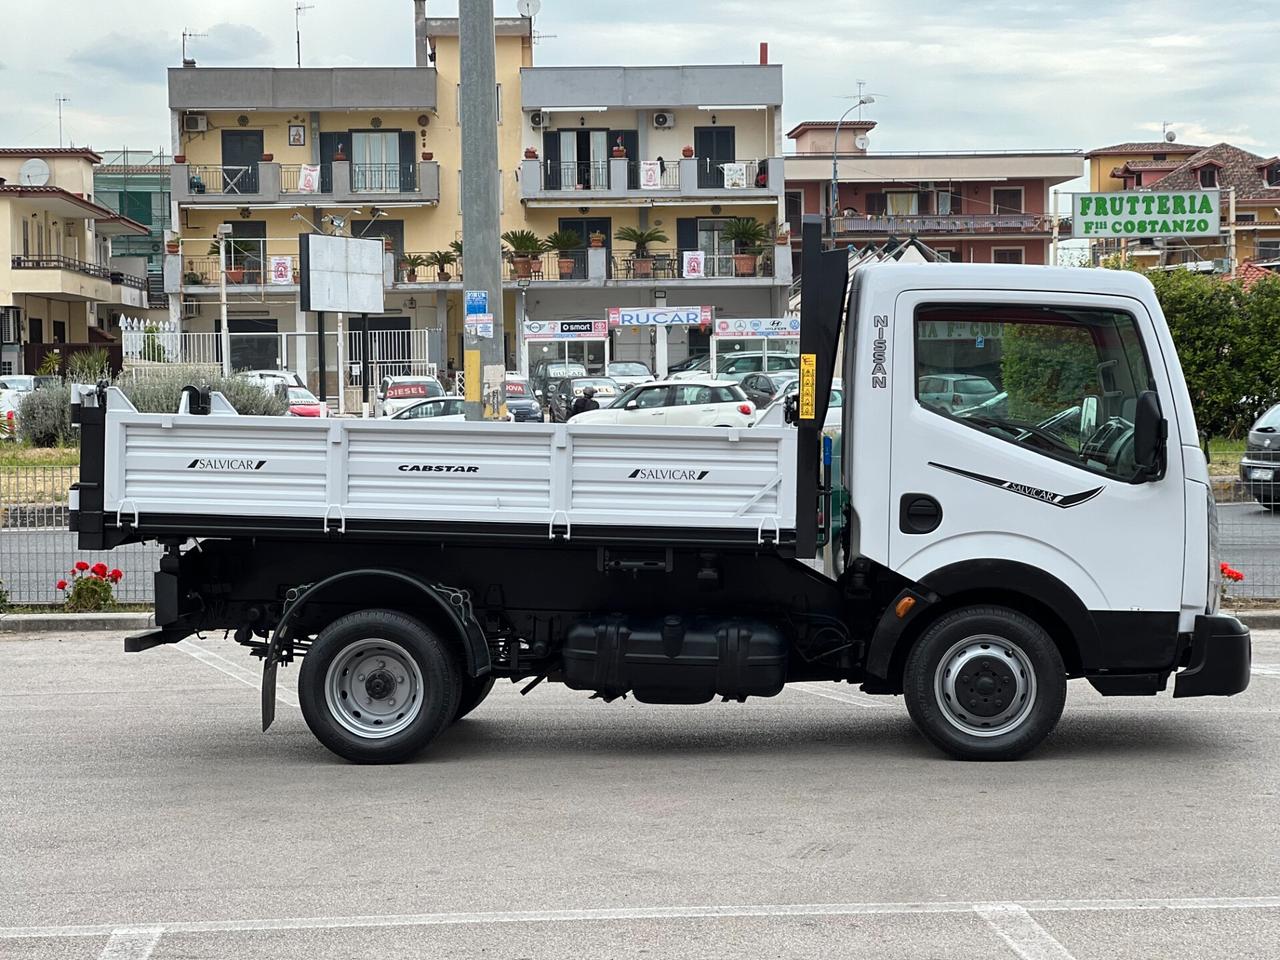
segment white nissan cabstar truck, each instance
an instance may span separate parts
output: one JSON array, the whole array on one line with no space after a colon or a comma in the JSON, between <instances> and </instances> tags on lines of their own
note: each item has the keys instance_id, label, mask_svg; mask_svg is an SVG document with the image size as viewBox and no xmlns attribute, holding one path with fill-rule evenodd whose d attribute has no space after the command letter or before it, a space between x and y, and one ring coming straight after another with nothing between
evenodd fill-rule
<instances>
[{"instance_id":1,"label":"white nissan cabstar truck","mask_svg":"<svg viewBox=\"0 0 1280 960\"><path fill-rule=\"evenodd\" d=\"M914 722L941 749L958 758L1001 759L1021 756L1045 739L1063 711L1067 680L1081 677L1104 695L1157 695L1173 675L1173 697L1236 694L1250 681L1250 634L1236 619L1219 614L1215 508L1184 377L1152 286L1132 272L1014 266L877 264L848 270L846 253L820 252L820 238L806 225L799 393L792 424L738 429L241 417L193 386L175 414L138 413L115 387L77 387L83 452L72 517L84 550L152 540L166 547L156 575L156 629L125 639L130 652L223 628L264 662L263 725L272 722L277 668L300 658L299 697L306 723L330 750L355 762L406 760L483 701L496 679L560 682L601 698L682 704L778 695L790 681L854 683L870 694L903 695ZM845 567L835 580L808 565L828 523L818 439L843 327Z\"/></svg>"}]
</instances>

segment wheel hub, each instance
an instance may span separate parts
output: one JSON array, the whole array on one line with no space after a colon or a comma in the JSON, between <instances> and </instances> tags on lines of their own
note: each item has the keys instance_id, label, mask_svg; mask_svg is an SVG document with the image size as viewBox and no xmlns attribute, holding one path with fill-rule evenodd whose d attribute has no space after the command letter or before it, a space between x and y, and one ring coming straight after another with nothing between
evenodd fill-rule
<instances>
[{"instance_id":1,"label":"wheel hub","mask_svg":"<svg viewBox=\"0 0 1280 960\"><path fill-rule=\"evenodd\" d=\"M382 668L368 675L365 684L365 689L369 697L375 700L386 699L396 688L396 679L392 674Z\"/></svg>"},{"instance_id":2,"label":"wheel hub","mask_svg":"<svg viewBox=\"0 0 1280 960\"><path fill-rule=\"evenodd\" d=\"M954 644L939 661L935 676L935 695L945 717L951 725L969 735L990 737L1009 732L1024 722L1029 715L1036 696L1035 674L1027 654L1009 639L988 635L975 635Z\"/></svg>"},{"instance_id":3,"label":"wheel hub","mask_svg":"<svg viewBox=\"0 0 1280 960\"><path fill-rule=\"evenodd\" d=\"M377 638L353 641L332 659L326 672L325 687L326 704L336 722L349 732L362 738L380 739L394 735L409 726L421 711L424 688L423 676L416 660L398 642Z\"/></svg>"}]
</instances>

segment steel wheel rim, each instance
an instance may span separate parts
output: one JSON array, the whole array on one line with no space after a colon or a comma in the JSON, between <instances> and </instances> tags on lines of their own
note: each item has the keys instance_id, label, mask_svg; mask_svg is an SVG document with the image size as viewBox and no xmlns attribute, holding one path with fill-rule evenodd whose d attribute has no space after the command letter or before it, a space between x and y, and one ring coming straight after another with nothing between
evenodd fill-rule
<instances>
[{"instance_id":1,"label":"steel wheel rim","mask_svg":"<svg viewBox=\"0 0 1280 960\"><path fill-rule=\"evenodd\" d=\"M383 739L399 733L411 725L421 711L424 685L422 673L415 659L399 643L381 638L368 638L351 643L331 661L326 674L325 687L326 704L332 716L348 732L365 739Z\"/></svg>"},{"instance_id":2,"label":"steel wheel rim","mask_svg":"<svg viewBox=\"0 0 1280 960\"><path fill-rule=\"evenodd\" d=\"M996 737L1008 733L1022 725L1030 714L1036 700L1037 688L1035 673L1028 656L1018 645L1004 638L989 634L981 634L968 637L952 645L940 660L935 672L935 697L943 715L951 726L968 735L984 738Z\"/></svg>"}]
</instances>

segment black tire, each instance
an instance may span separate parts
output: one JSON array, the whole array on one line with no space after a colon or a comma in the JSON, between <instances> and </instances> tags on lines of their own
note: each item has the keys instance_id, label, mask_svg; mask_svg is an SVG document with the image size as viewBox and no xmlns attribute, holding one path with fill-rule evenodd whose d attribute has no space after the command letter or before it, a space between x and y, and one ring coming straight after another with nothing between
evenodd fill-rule
<instances>
[{"instance_id":1,"label":"black tire","mask_svg":"<svg viewBox=\"0 0 1280 960\"><path fill-rule=\"evenodd\" d=\"M326 626L304 657L299 674L299 700L303 716L316 738L334 753L355 763L396 763L413 757L451 723L457 713L461 692L461 673L456 655L422 623L397 611L374 608L349 614ZM334 661L353 655L352 651L367 648L366 658L378 657L378 642L394 653L391 670L379 673L398 676L402 684L406 674L412 677L411 685L387 687L391 698L383 697L377 702L395 704L394 695L398 690L412 691L404 699L418 704L404 727L390 734L361 735L348 727L357 721L341 719L342 707L330 707L327 696L331 684L330 666L334 665L333 682L346 674ZM407 670L397 671L394 666L402 653L412 660ZM371 697L383 691L380 687L369 692ZM386 683L395 684L395 676Z\"/></svg>"},{"instance_id":2,"label":"black tire","mask_svg":"<svg viewBox=\"0 0 1280 960\"><path fill-rule=\"evenodd\" d=\"M457 709L453 719L455 723L467 716L486 699L494 685L495 679L493 674L480 677L462 677L461 693Z\"/></svg>"},{"instance_id":3,"label":"black tire","mask_svg":"<svg viewBox=\"0 0 1280 960\"><path fill-rule=\"evenodd\" d=\"M904 678L904 694L911 719L929 740L955 758L971 760L1012 760L1027 754L1045 739L1059 720L1065 703L1066 672L1060 651L1043 628L1023 613L997 606L976 606L957 609L940 617L918 638L908 656ZM940 666L944 656L953 667Z\"/></svg>"}]
</instances>

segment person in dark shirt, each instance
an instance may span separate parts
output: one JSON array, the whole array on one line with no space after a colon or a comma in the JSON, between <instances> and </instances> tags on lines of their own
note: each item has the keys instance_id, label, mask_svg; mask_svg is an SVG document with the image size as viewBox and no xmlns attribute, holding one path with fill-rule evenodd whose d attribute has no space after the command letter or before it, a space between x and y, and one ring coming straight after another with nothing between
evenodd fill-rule
<instances>
[{"instance_id":1,"label":"person in dark shirt","mask_svg":"<svg viewBox=\"0 0 1280 960\"><path fill-rule=\"evenodd\" d=\"M591 386L587 386L583 391L582 395L576 398L571 407L571 417L581 413L600 409L599 403L594 399L595 389Z\"/></svg>"}]
</instances>

